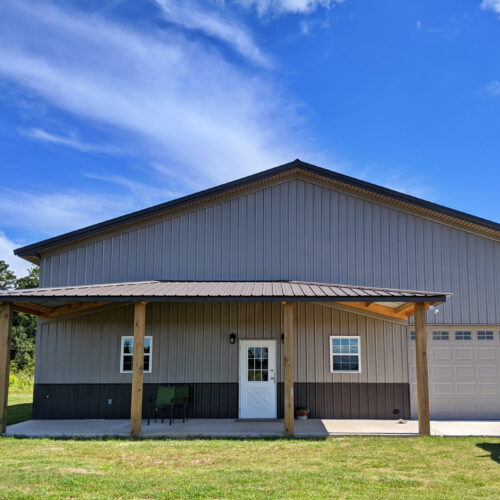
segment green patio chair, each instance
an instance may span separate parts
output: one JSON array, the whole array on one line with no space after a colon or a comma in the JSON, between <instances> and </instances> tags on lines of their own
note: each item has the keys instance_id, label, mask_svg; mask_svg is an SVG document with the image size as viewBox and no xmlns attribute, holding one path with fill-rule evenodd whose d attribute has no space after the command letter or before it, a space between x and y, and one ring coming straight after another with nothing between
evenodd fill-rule
<instances>
[{"instance_id":1,"label":"green patio chair","mask_svg":"<svg viewBox=\"0 0 500 500\"><path fill-rule=\"evenodd\" d=\"M179 406L183 408L183 422L187 421L187 411L189 400L189 386L185 385L175 386L174 405Z\"/></svg>"},{"instance_id":2,"label":"green patio chair","mask_svg":"<svg viewBox=\"0 0 500 500\"><path fill-rule=\"evenodd\" d=\"M173 424L172 423L175 402L174 401L176 388L172 386L159 386L157 392L156 401L153 407L155 414L155 423L157 422L158 410L163 409L169 408L169 425ZM150 415L152 399L149 400L148 415L148 426L150 423ZM162 424L164 421L164 411L162 417Z\"/></svg>"}]
</instances>

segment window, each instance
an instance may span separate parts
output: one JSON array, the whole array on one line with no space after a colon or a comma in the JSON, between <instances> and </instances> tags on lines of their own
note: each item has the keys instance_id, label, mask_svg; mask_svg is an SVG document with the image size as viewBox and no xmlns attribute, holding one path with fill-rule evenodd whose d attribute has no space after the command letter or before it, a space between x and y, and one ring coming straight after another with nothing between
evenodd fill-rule
<instances>
[{"instance_id":1,"label":"window","mask_svg":"<svg viewBox=\"0 0 500 500\"><path fill-rule=\"evenodd\" d=\"M410 334L410 340L414 340L416 339L416 335L415 331L411 331Z\"/></svg>"},{"instance_id":2,"label":"window","mask_svg":"<svg viewBox=\"0 0 500 500\"><path fill-rule=\"evenodd\" d=\"M360 336L330 336L330 372L346 372L359 373L361 372L360 361Z\"/></svg>"},{"instance_id":3,"label":"window","mask_svg":"<svg viewBox=\"0 0 500 500\"><path fill-rule=\"evenodd\" d=\"M449 340L449 332L447 331L433 331L433 333L432 337L434 341L445 340Z\"/></svg>"},{"instance_id":4,"label":"window","mask_svg":"<svg viewBox=\"0 0 500 500\"><path fill-rule=\"evenodd\" d=\"M268 367L269 355L267 347L248 347L247 353L248 359L248 381L267 382L268 380Z\"/></svg>"},{"instance_id":5,"label":"window","mask_svg":"<svg viewBox=\"0 0 500 500\"><path fill-rule=\"evenodd\" d=\"M493 331L478 331L477 334L477 339L480 340L493 340L494 336Z\"/></svg>"},{"instance_id":6,"label":"window","mask_svg":"<svg viewBox=\"0 0 500 500\"><path fill-rule=\"evenodd\" d=\"M133 342L134 338L132 337L123 336L121 339L120 373L131 373L133 365ZM152 373L152 336L148 336L144 338L144 373Z\"/></svg>"},{"instance_id":7,"label":"window","mask_svg":"<svg viewBox=\"0 0 500 500\"><path fill-rule=\"evenodd\" d=\"M472 336L471 331L456 331L455 334L455 340L472 340Z\"/></svg>"}]
</instances>

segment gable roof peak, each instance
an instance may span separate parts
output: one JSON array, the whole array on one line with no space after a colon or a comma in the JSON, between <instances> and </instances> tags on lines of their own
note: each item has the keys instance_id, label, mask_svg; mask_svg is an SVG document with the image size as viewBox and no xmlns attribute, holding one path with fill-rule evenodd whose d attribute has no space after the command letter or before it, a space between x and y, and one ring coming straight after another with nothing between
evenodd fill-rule
<instances>
[{"instance_id":1,"label":"gable roof peak","mask_svg":"<svg viewBox=\"0 0 500 500\"><path fill-rule=\"evenodd\" d=\"M145 219L163 212L174 209L240 188L244 188L255 183L270 180L275 177L294 170L301 170L306 174L330 182L335 185L372 197L391 202L410 209L438 218L454 221L458 224L473 230L487 233L495 239L500 239L500 223L478 217L409 195L308 163L297 158L290 162L226 183L189 195L102 222L51 238L14 250L14 254L36 264L39 262L40 252L82 238L126 224Z\"/></svg>"}]
</instances>

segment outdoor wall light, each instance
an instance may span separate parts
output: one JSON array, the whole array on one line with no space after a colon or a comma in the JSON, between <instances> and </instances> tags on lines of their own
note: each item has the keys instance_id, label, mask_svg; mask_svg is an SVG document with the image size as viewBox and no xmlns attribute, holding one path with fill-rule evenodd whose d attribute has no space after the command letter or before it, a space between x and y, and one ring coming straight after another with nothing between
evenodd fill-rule
<instances>
[{"instance_id":1,"label":"outdoor wall light","mask_svg":"<svg viewBox=\"0 0 500 500\"><path fill-rule=\"evenodd\" d=\"M435 305L430 305L429 308L433 313L437 315L439 313L439 309L434 306Z\"/></svg>"},{"instance_id":2,"label":"outdoor wall light","mask_svg":"<svg viewBox=\"0 0 500 500\"><path fill-rule=\"evenodd\" d=\"M236 340L236 335L235 333L231 333L229 337L229 340L230 344L235 344Z\"/></svg>"},{"instance_id":3,"label":"outdoor wall light","mask_svg":"<svg viewBox=\"0 0 500 500\"><path fill-rule=\"evenodd\" d=\"M283 332L281 335L281 343L284 344L284 340L285 336Z\"/></svg>"}]
</instances>

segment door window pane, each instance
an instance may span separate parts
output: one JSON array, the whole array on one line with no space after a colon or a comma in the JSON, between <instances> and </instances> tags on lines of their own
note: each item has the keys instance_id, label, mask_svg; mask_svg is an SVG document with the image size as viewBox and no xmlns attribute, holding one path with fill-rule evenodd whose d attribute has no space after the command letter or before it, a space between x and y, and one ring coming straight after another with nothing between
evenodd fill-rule
<instances>
[{"instance_id":1,"label":"door window pane","mask_svg":"<svg viewBox=\"0 0 500 500\"><path fill-rule=\"evenodd\" d=\"M248 381L265 382L269 380L269 375L268 371L269 365L269 351L267 347L257 347L249 347L247 353L248 363L247 367L248 373Z\"/></svg>"}]
</instances>

